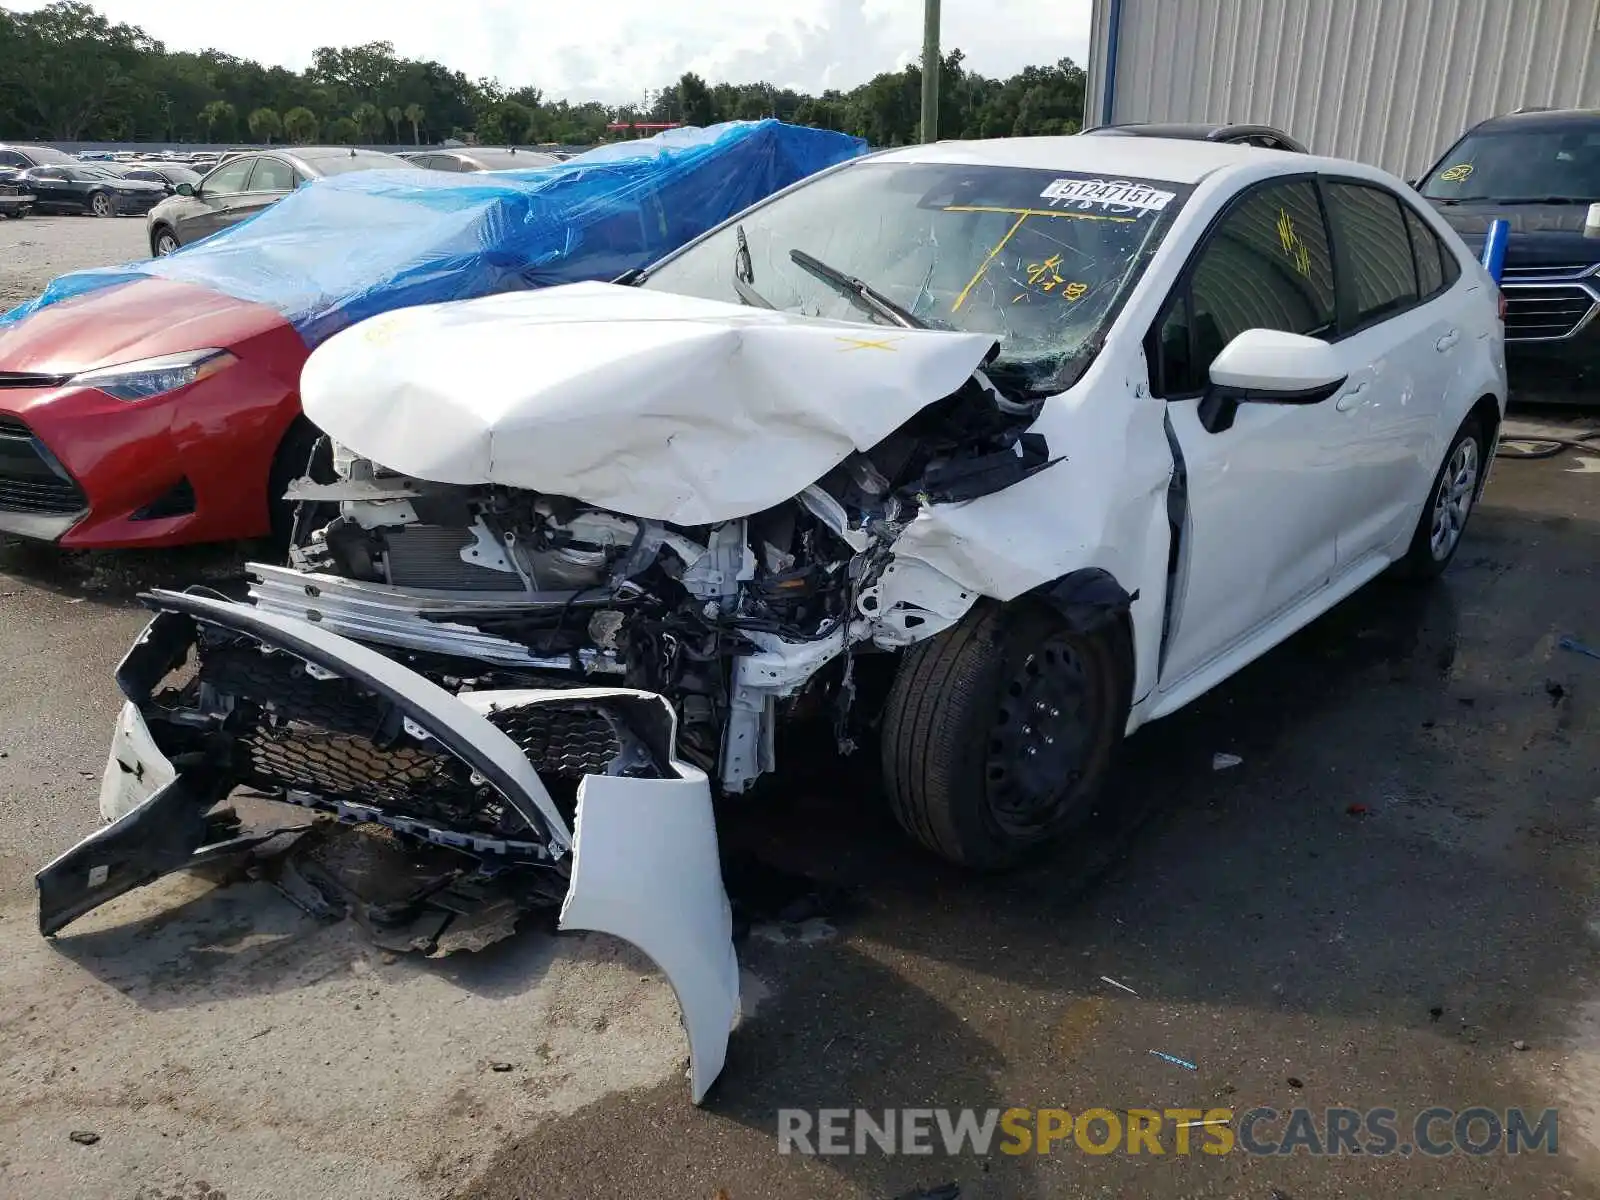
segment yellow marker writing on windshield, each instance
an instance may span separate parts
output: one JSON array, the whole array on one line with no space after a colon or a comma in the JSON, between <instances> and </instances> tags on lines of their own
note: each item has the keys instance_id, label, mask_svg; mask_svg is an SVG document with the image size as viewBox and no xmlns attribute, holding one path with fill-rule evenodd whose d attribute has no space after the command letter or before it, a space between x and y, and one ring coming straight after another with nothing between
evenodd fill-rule
<instances>
[{"instance_id":1,"label":"yellow marker writing on windshield","mask_svg":"<svg viewBox=\"0 0 1600 1200\"><path fill-rule=\"evenodd\" d=\"M1008 230L987 255L973 276L959 294L952 306L952 312L960 310L972 289L981 279L993 261L1030 214L1024 213Z\"/></svg>"},{"instance_id":2,"label":"yellow marker writing on windshield","mask_svg":"<svg viewBox=\"0 0 1600 1200\"><path fill-rule=\"evenodd\" d=\"M1055 254L1040 264L1031 264L1027 270L1028 282L1048 292L1066 282L1057 270L1062 260L1060 254Z\"/></svg>"},{"instance_id":3,"label":"yellow marker writing on windshield","mask_svg":"<svg viewBox=\"0 0 1600 1200\"><path fill-rule=\"evenodd\" d=\"M1473 172L1475 166L1471 163L1464 163L1453 166L1441 173L1440 180L1454 183L1465 181Z\"/></svg>"}]
</instances>

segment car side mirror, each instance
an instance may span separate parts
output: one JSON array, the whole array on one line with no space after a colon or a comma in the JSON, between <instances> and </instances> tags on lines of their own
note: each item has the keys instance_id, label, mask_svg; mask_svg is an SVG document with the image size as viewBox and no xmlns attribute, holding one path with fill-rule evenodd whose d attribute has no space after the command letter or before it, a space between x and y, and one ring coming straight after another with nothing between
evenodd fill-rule
<instances>
[{"instance_id":1,"label":"car side mirror","mask_svg":"<svg viewBox=\"0 0 1600 1200\"><path fill-rule=\"evenodd\" d=\"M1231 428L1240 403L1315 404L1327 399L1342 387L1348 378L1336 349L1319 339L1269 329L1249 329L1237 335L1209 365L1210 383L1197 411L1202 425L1210 432L1219 433Z\"/></svg>"},{"instance_id":2,"label":"car side mirror","mask_svg":"<svg viewBox=\"0 0 1600 1200\"><path fill-rule=\"evenodd\" d=\"M187 182L181 182L176 185L175 191L177 195L189 197L193 197L197 195L195 187Z\"/></svg>"}]
</instances>

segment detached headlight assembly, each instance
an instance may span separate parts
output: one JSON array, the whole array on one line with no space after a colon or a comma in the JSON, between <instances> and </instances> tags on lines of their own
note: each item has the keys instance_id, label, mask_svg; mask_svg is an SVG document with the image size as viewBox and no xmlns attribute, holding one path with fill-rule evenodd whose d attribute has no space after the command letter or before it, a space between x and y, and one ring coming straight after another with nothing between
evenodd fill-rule
<instances>
[{"instance_id":1,"label":"detached headlight assembly","mask_svg":"<svg viewBox=\"0 0 1600 1200\"><path fill-rule=\"evenodd\" d=\"M68 384L95 388L120 400L135 401L156 397L185 387L217 373L236 361L235 356L223 349L208 348L145 359L87 371L73 376Z\"/></svg>"}]
</instances>

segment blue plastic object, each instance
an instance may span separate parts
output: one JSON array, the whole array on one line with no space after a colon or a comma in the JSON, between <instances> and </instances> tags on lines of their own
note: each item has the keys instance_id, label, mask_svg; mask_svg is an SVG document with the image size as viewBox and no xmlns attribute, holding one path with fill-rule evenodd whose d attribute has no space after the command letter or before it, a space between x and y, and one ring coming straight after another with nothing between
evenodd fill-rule
<instances>
[{"instance_id":1,"label":"blue plastic object","mask_svg":"<svg viewBox=\"0 0 1600 1200\"><path fill-rule=\"evenodd\" d=\"M1490 223L1485 239L1482 258L1482 263L1489 272L1497 285L1501 282L1509 237L1510 227L1509 222L1503 218L1497 218Z\"/></svg>"},{"instance_id":2,"label":"blue plastic object","mask_svg":"<svg viewBox=\"0 0 1600 1200\"><path fill-rule=\"evenodd\" d=\"M556 166L517 172L458 174L418 170L353 172L313 181L256 216L166 257L60 276L39 297L0 316L0 328L48 305L106 287L152 277L186 282L278 309L311 347L352 323L396 308L577 281L610 279L647 264L786 185L865 152L866 142L842 134L765 120L669 131L656 137L601 147Z\"/></svg>"}]
</instances>

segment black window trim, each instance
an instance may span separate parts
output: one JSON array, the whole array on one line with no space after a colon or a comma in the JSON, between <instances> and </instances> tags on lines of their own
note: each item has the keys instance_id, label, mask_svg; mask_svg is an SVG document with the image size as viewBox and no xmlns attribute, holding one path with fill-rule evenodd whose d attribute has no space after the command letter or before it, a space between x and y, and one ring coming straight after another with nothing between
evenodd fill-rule
<instances>
[{"instance_id":1,"label":"black window trim","mask_svg":"<svg viewBox=\"0 0 1600 1200\"><path fill-rule=\"evenodd\" d=\"M1234 195L1207 225L1196 242L1146 334L1144 345L1150 378L1152 396L1169 403L1199 398L1206 392L1206 386L1179 394L1165 394L1165 380L1160 378L1164 364L1161 348L1160 330L1179 301L1190 306L1189 332L1191 363L1193 358L1195 332L1191 299L1191 279L1200 258L1208 247L1218 227L1258 192L1295 183L1309 183L1316 195L1325 235L1329 246L1335 297L1335 324L1333 333L1327 340L1331 344L1336 341L1341 329L1340 298L1340 264L1325 198L1319 183L1320 177L1314 170L1272 176L1249 185Z\"/></svg>"}]
</instances>

